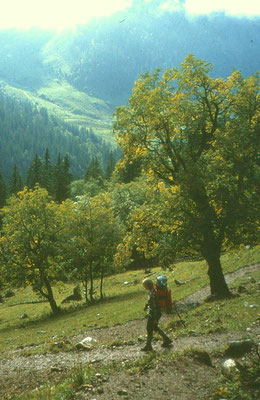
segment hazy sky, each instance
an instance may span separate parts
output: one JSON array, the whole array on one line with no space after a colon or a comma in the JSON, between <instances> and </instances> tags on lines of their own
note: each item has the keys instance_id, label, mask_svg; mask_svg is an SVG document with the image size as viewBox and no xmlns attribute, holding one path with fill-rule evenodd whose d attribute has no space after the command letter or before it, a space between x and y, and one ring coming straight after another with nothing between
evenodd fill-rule
<instances>
[{"instance_id":1,"label":"hazy sky","mask_svg":"<svg viewBox=\"0 0 260 400\"><path fill-rule=\"evenodd\" d=\"M12 27L25 28L36 26L46 28L54 28L61 29L74 26L74 25L88 22L90 18L100 16L107 16L111 15L115 12L131 6L133 0L0 0L0 29ZM260 16L260 0L255 0L164 0L161 8L173 10L180 8L180 2L188 13L193 15L210 13L216 11L224 11L230 15L235 15ZM154 0L143 0L148 2Z\"/></svg>"}]
</instances>

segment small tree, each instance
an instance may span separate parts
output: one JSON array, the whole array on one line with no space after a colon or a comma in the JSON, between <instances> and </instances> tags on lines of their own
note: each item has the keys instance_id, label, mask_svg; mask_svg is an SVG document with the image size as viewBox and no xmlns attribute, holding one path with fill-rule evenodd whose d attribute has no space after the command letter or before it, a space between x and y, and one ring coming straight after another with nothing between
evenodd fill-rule
<instances>
[{"instance_id":1,"label":"small tree","mask_svg":"<svg viewBox=\"0 0 260 400\"><path fill-rule=\"evenodd\" d=\"M53 177L54 193L54 197L56 201L60 203L69 197L70 193L69 191L70 189L70 185L73 179L73 175L69 172L70 168L70 164L67 154L62 160L60 153L59 153L57 157L57 160L53 168Z\"/></svg>"},{"instance_id":2,"label":"small tree","mask_svg":"<svg viewBox=\"0 0 260 400\"><path fill-rule=\"evenodd\" d=\"M146 269L152 266L155 260L154 255L149 251L148 253L148 247L141 245L140 240L144 245L144 240L149 240L146 234L152 234L150 228L155 225L155 209L157 206L158 197L154 200L155 194L154 189L149 183L146 176L142 176L129 183L118 183L111 187L111 196L114 213L120 221L124 230L124 237L122 243L118 246L118 250L115 259L116 265L129 269ZM144 214L143 210L147 203L151 203L152 214L147 218L147 225L143 232L139 230L137 233L137 226L141 228L144 224L134 223L134 219L140 217Z\"/></svg>"},{"instance_id":3,"label":"small tree","mask_svg":"<svg viewBox=\"0 0 260 400\"><path fill-rule=\"evenodd\" d=\"M112 261L113 257L119 238L119 230L110 202L108 195L101 195L94 197L82 196L75 206L74 215L72 220L70 229L71 233L71 237L68 243L67 250L71 257L71 266L74 276L81 280L85 289L85 294L87 302L89 293L91 303L94 299L94 278L99 276L101 283L101 297L103 296L102 291L102 286L105 269Z\"/></svg>"},{"instance_id":4,"label":"small tree","mask_svg":"<svg viewBox=\"0 0 260 400\"><path fill-rule=\"evenodd\" d=\"M103 173L98 160L97 157L93 157L90 163L87 168L84 178L87 183L90 179L93 179L97 181L99 185L99 186L103 186Z\"/></svg>"},{"instance_id":5,"label":"small tree","mask_svg":"<svg viewBox=\"0 0 260 400\"><path fill-rule=\"evenodd\" d=\"M219 256L224 245L241 243L245 241L253 243L259 240L256 217L259 213L259 187L257 183L259 172L257 165L257 155L259 144L260 114L259 79L257 74L244 80L239 71L235 71L226 79L213 79L209 75L212 65L189 55L179 69L168 69L161 75L158 69L153 74L144 73L135 84L128 106L122 106L117 109L114 127L118 142L124 154L123 164L141 160L143 169L149 174L154 176L172 190L172 203L176 209L176 214L180 209L183 222L182 230L171 230L176 243L189 235L187 245L200 253L208 262L208 273L210 280L211 294L217 297L231 296L223 274ZM174 215L171 224L175 226ZM176 192L179 200L175 202Z\"/></svg>"},{"instance_id":6,"label":"small tree","mask_svg":"<svg viewBox=\"0 0 260 400\"><path fill-rule=\"evenodd\" d=\"M51 164L50 156L48 148L45 150L44 157L44 158L42 166L42 181L41 179L42 185L40 186L46 189L47 189L48 193L52 196L54 195L54 191L53 172L53 168Z\"/></svg>"},{"instance_id":7,"label":"small tree","mask_svg":"<svg viewBox=\"0 0 260 400\"><path fill-rule=\"evenodd\" d=\"M108 180L110 179L115 168L116 163L115 161L114 152L112 151L110 151L108 160L106 166L105 174L105 178Z\"/></svg>"},{"instance_id":8,"label":"small tree","mask_svg":"<svg viewBox=\"0 0 260 400\"><path fill-rule=\"evenodd\" d=\"M52 310L55 314L59 310L55 300L52 288L52 283L62 279L65 275L62 267L63 255L63 246L66 241L66 226L65 221L71 207L70 203L59 205L54 202L49 196L47 190L36 187L33 191L26 188L16 196L12 196L9 200L7 206L3 208L3 225L1 241L1 261L4 265L3 272L6 280L17 286L26 285L30 285L36 293L49 301Z\"/></svg>"},{"instance_id":9,"label":"small tree","mask_svg":"<svg viewBox=\"0 0 260 400\"><path fill-rule=\"evenodd\" d=\"M36 154L30 167L27 172L27 185L29 189L33 189L35 186L37 184L41 186L42 186L42 161L40 157Z\"/></svg>"}]
</instances>

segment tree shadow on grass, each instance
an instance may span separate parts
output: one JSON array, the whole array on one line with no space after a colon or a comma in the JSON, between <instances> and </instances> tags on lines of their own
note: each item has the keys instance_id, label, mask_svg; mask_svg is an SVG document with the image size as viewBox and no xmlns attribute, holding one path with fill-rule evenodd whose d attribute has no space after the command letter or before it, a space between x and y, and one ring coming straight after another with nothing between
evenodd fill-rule
<instances>
[{"instance_id":1,"label":"tree shadow on grass","mask_svg":"<svg viewBox=\"0 0 260 400\"><path fill-rule=\"evenodd\" d=\"M121 301L128 301L135 300L138 298L143 297L143 293L139 290L135 290L137 291L126 293L122 293L114 295L108 296L104 296L104 298L94 300L93 302L73 304L70 305L65 308L60 308L60 313L53 313L51 310L31 319L27 318L23 320L23 321L11 326L8 326L0 330L0 334L6 332L11 331L15 329L22 329L26 328L31 327L37 328L38 325L40 328L42 323L55 320L56 321L60 320L65 316L75 314L80 311L102 304L117 303ZM11 306L17 306L22 304L18 303ZM43 302L41 301L36 301L35 304ZM25 304L30 304L33 302L22 303Z\"/></svg>"}]
</instances>

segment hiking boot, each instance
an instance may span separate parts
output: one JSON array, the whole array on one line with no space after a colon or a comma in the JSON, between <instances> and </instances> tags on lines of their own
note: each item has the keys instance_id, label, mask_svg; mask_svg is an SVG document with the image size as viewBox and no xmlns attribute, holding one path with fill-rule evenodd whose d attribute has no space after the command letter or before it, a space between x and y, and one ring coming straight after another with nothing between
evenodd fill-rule
<instances>
[{"instance_id":1,"label":"hiking boot","mask_svg":"<svg viewBox=\"0 0 260 400\"><path fill-rule=\"evenodd\" d=\"M145 347L141 348L141 351L148 352L148 351L152 351L153 350L151 345L146 345Z\"/></svg>"},{"instance_id":2,"label":"hiking boot","mask_svg":"<svg viewBox=\"0 0 260 400\"><path fill-rule=\"evenodd\" d=\"M172 340L169 339L165 339L162 344L162 347L168 348L172 346Z\"/></svg>"}]
</instances>

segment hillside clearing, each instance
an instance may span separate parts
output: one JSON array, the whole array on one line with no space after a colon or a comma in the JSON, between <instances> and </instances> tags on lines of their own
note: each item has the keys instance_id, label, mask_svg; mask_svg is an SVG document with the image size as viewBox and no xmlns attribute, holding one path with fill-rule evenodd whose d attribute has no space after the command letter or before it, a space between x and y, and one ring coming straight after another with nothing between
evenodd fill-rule
<instances>
[{"instance_id":1,"label":"hillside clearing","mask_svg":"<svg viewBox=\"0 0 260 400\"><path fill-rule=\"evenodd\" d=\"M97 344L88 352L71 351L47 352L47 354L30 354L30 348L13 350L3 354L0 363L0 396L4 399L14 399L13 396L42 386L49 382L49 394L52 390L51 387L64 380L68 373L74 370L79 370L84 367L107 368L107 372L103 374L103 378L91 386L83 386L72 399L90 399L89 393L99 399L118 398L139 399L191 399L191 393L193 399L212 399L212 390L220 373L221 364L224 359L222 351L230 341L251 337L257 343L260 339L260 325L257 317L251 327L241 331L217 332L204 335L191 334L175 336L175 332L173 332L174 345L172 349L162 350L159 342L155 342L155 362L152 355L144 355L139 351L142 344L137 342L138 336L144 333L145 321L140 319L120 325L85 331L81 334L67 339L74 345L85 337L90 336L95 339ZM243 277L247 274L259 273L259 264L255 264L228 274L227 278L230 284L236 279ZM193 357L189 352L197 348L202 349L210 354L214 367L210 367ZM192 300L202 302L207 294L208 288L203 288L192 295ZM143 365L142 374L137 378L136 372L141 369L130 365L133 361L138 363L138 359ZM38 396L29 398L54 399L59 397L46 397L46 385L43 397ZM108 373L110 365L118 364L115 371ZM170 317L164 316L161 323L166 325ZM166 359L156 360L156 358L165 355ZM170 361L166 361L167 355L171 356ZM33 381L30 379L33 372ZM186 301L188 297L180 301Z\"/></svg>"}]
</instances>

